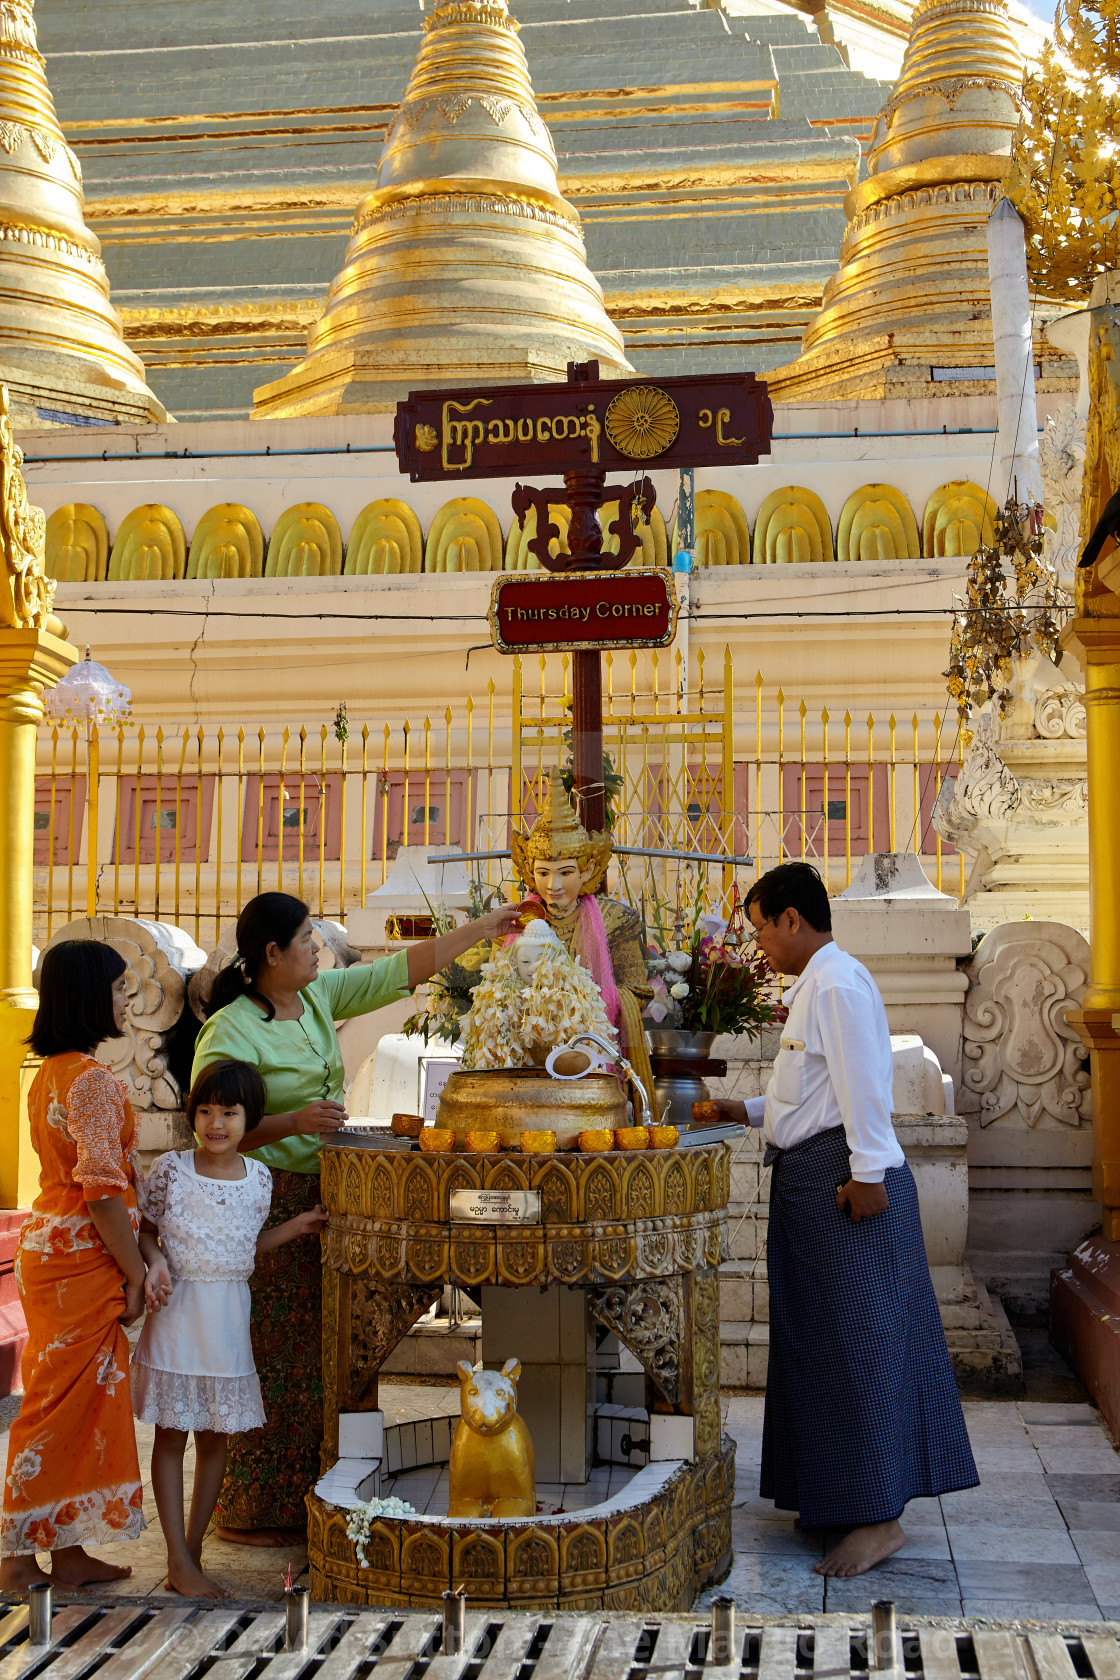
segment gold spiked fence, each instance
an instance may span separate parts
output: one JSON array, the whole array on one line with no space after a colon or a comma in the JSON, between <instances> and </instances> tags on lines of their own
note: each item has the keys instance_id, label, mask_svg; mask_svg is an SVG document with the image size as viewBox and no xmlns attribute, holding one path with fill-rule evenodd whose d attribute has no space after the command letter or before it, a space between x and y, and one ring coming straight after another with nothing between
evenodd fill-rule
<instances>
[{"instance_id":1,"label":"gold spiked fence","mask_svg":"<svg viewBox=\"0 0 1120 1680\"><path fill-rule=\"evenodd\" d=\"M507 883L510 821L532 820L547 771L570 756L571 664L560 656L514 662L509 706L491 681L483 697L436 717L376 724L340 719L281 729L259 725L167 727L145 720L110 728L45 728L40 732L35 819L35 932L40 944L73 918L100 912L173 922L206 947L214 946L248 897L278 889L305 898L315 915L342 920L384 881L400 844L466 851L480 882ZM783 858L806 858L821 867L833 892L844 888L867 850L918 850L934 883L950 893L963 890L963 863L936 837L929 817L944 778L954 770L955 740L937 712L877 717L792 700L760 673L738 693L729 651L714 660L697 648L688 664L679 655L607 655L604 664L604 747L612 768L608 792L618 853L615 888L637 902L681 896L683 879L698 881L709 904Z\"/></svg>"}]
</instances>

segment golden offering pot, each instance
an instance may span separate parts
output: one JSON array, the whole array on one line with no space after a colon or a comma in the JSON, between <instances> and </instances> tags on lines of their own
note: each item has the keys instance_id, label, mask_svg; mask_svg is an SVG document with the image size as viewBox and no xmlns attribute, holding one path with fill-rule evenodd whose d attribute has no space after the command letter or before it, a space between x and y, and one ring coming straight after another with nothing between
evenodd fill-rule
<instances>
[{"instance_id":1,"label":"golden offering pot","mask_svg":"<svg viewBox=\"0 0 1120 1680\"><path fill-rule=\"evenodd\" d=\"M616 1074L600 1072L576 1079L555 1080L539 1068L457 1071L450 1076L440 1098L437 1126L454 1132L460 1138L474 1131L497 1131L506 1146L519 1146L524 1132L555 1133L557 1149L574 1147L582 1131L615 1131L627 1125L627 1101Z\"/></svg>"}]
</instances>

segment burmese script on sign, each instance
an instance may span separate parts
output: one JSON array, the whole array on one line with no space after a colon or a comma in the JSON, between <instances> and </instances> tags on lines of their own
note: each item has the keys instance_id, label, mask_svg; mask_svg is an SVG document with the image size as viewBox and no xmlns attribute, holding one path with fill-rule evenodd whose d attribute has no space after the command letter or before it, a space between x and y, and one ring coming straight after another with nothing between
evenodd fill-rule
<instances>
[{"instance_id":1,"label":"burmese script on sign","mask_svg":"<svg viewBox=\"0 0 1120 1680\"><path fill-rule=\"evenodd\" d=\"M523 1223L538 1224L540 1216L540 1195L539 1191L462 1189L452 1192L450 1200L451 1221L456 1222L473 1222L511 1224Z\"/></svg>"},{"instance_id":2,"label":"burmese script on sign","mask_svg":"<svg viewBox=\"0 0 1120 1680\"><path fill-rule=\"evenodd\" d=\"M493 585L490 616L493 644L502 652L547 651L557 648L590 648L610 646L664 646L673 639L678 604L670 574L663 570L637 569L620 572L574 572L498 578Z\"/></svg>"},{"instance_id":3,"label":"burmese script on sign","mask_svg":"<svg viewBox=\"0 0 1120 1680\"><path fill-rule=\"evenodd\" d=\"M516 475L530 471L608 470L655 462L660 466L750 464L769 450L772 410L766 388L752 373L604 382L592 377L561 384L412 393L397 409L393 439L400 466L414 481Z\"/></svg>"}]
</instances>

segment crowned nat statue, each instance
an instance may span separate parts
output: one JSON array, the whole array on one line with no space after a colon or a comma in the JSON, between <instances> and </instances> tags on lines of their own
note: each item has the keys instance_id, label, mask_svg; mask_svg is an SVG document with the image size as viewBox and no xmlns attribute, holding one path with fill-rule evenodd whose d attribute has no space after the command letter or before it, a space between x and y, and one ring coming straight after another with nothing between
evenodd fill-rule
<instances>
[{"instance_id":1,"label":"crowned nat statue","mask_svg":"<svg viewBox=\"0 0 1120 1680\"><path fill-rule=\"evenodd\" d=\"M607 1019L618 1034L621 1048L648 1093L653 1091L653 1081L640 1010L651 997L639 910L608 897L602 889L613 848L609 833L588 833L576 818L558 769L550 772L539 817L527 834L513 834L511 844L515 869L534 914L548 923L566 950L591 975L600 991ZM463 964L459 976L472 991L478 984L478 973L466 973ZM481 967L482 949L469 956ZM511 934L503 943L511 947L516 936Z\"/></svg>"}]
</instances>

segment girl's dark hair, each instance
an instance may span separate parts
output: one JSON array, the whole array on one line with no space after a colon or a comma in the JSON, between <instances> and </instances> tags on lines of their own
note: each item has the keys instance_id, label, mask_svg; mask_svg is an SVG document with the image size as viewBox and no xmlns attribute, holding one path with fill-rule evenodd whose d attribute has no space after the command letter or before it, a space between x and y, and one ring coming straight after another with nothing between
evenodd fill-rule
<instances>
[{"instance_id":1,"label":"girl's dark hair","mask_svg":"<svg viewBox=\"0 0 1120 1680\"><path fill-rule=\"evenodd\" d=\"M258 1071L249 1064L230 1060L211 1064L201 1071L190 1090L186 1105L187 1120L193 1131L197 1107L204 1105L227 1107L242 1106L246 1117L246 1136L261 1123L265 1111L266 1087Z\"/></svg>"},{"instance_id":2,"label":"girl's dark hair","mask_svg":"<svg viewBox=\"0 0 1120 1680\"><path fill-rule=\"evenodd\" d=\"M35 1054L44 1058L72 1051L91 1053L101 1041L120 1036L115 1022L111 988L126 970L126 962L112 946L92 940L66 940L48 949L42 957L39 982L39 1003L28 1041Z\"/></svg>"},{"instance_id":3,"label":"girl's dark hair","mask_svg":"<svg viewBox=\"0 0 1120 1680\"><path fill-rule=\"evenodd\" d=\"M257 988L255 983L265 964L267 944L274 943L282 950L286 949L310 914L308 906L293 896L278 892L268 892L254 897L241 911L236 925L237 959L216 975L207 1006L207 1016L212 1015L242 995L248 995L260 1006L269 1022L275 1018L275 1011L271 1003Z\"/></svg>"},{"instance_id":4,"label":"girl's dark hair","mask_svg":"<svg viewBox=\"0 0 1120 1680\"><path fill-rule=\"evenodd\" d=\"M826 887L818 871L810 864L798 861L778 865L761 876L749 889L745 903L748 913L752 904L757 904L765 921L773 921L787 908L792 908L817 932L829 932L832 926L830 903Z\"/></svg>"}]
</instances>

